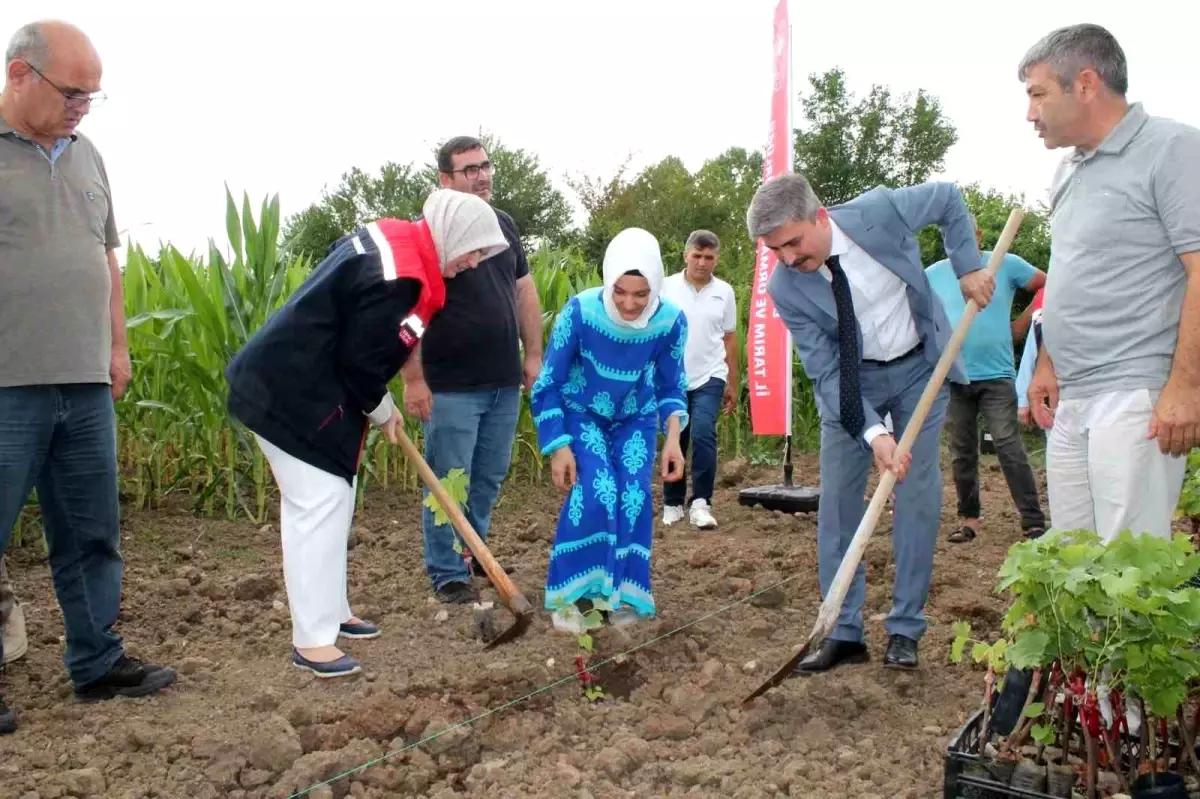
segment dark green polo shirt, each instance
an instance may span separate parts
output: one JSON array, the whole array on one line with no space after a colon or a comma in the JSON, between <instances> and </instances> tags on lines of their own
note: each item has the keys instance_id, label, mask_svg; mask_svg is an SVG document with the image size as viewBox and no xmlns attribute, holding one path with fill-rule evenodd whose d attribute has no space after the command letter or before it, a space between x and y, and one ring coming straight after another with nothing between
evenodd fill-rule
<instances>
[{"instance_id":1,"label":"dark green polo shirt","mask_svg":"<svg viewBox=\"0 0 1200 799\"><path fill-rule=\"evenodd\" d=\"M0 387L76 383L109 383L111 348L111 279L106 253L120 245L105 167L96 147L82 134L61 140L51 152L19 134L0 117Z\"/></svg>"}]
</instances>

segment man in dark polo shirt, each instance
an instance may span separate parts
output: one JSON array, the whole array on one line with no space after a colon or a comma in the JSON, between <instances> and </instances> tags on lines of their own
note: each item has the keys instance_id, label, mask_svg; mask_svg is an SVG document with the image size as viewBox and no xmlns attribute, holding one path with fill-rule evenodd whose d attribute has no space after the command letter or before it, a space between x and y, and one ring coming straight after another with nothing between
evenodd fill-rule
<instances>
[{"instance_id":1,"label":"man in dark polo shirt","mask_svg":"<svg viewBox=\"0 0 1200 799\"><path fill-rule=\"evenodd\" d=\"M445 307L433 318L417 351L403 369L405 411L424 421L425 457L439 479L455 469L462 469L470 480L464 514L482 540L486 540L492 508L509 469L519 409L519 387L531 388L542 367L542 322L539 301L515 223L507 213L494 208L509 246L504 252L447 281ZM475 600L466 564L454 547L455 535L450 525L435 525L431 511L422 509L426 570L439 601L461 605ZM439 180L443 187L474 194L491 202L493 167L480 139L458 136L443 144L438 153ZM476 563L475 574L484 574Z\"/></svg>"},{"instance_id":2,"label":"man in dark polo shirt","mask_svg":"<svg viewBox=\"0 0 1200 799\"><path fill-rule=\"evenodd\" d=\"M78 699L91 700L152 694L174 681L174 670L144 664L126 655L121 637L111 630L119 614L123 566L119 545L119 513L114 402L132 377L124 323L121 277L114 251L120 245L104 163L94 145L75 128L100 99L101 61L84 33L61 22L27 24L14 35L5 54L5 85L0 101L0 553L7 547L15 521L33 487L38 491L55 590L64 619L66 638L64 659ZM15 718L0 699L0 733L15 730Z\"/></svg>"}]
</instances>

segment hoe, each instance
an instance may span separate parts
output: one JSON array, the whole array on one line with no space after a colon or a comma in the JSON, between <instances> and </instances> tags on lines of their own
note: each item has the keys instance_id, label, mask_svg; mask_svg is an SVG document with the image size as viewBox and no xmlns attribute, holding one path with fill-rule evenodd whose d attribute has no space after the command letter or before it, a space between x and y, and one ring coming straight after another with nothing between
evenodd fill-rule
<instances>
[{"instance_id":1,"label":"hoe","mask_svg":"<svg viewBox=\"0 0 1200 799\"><path fill-rule=\"evenodd\" d=\"M465 517L454 500L443 487L423 457L401 426L397 425L396 430L400 445L405 454L417 467L422 481L433 494L450 519L453 526L466 543L472 554L479 562L504 604L515 617L514 623L503 631L486 641L486 649L517 639L525 633L533 620L534 609L491 554Z\"/></svg>"}]
</instances>

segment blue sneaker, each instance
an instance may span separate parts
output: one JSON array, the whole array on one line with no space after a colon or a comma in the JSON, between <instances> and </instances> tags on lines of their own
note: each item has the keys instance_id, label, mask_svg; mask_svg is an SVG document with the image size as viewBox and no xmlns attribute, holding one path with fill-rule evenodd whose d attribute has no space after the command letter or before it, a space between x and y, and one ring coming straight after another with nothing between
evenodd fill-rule
<instances>
[{"instance_id":1,"label":"blue sneaker","mask_svg":"<svg viewBox=\"0 0 1200 799\"><path fill-rule=\"evenodd\" d=\"M344 655L336 660L324 663L313 662L303 657L297 650L293 649L292 663L297 668L309 671L318 677L325 678L347 676L360 672L362 667L356 659L348 655Z\"/></svg>"},{"instance_id":2,"label":"blue sneaker","mask_svg":"<svg viewBox=\"0 0 1200 799\"><path fill-rule=\"evenodd\" d=\"M361 621L356 623L351 622L343 623L339 626L339 637L349 639L372 639L381 636L381 629L376 625L370 622L365 621Z\"/></svg>"}]
</instances>

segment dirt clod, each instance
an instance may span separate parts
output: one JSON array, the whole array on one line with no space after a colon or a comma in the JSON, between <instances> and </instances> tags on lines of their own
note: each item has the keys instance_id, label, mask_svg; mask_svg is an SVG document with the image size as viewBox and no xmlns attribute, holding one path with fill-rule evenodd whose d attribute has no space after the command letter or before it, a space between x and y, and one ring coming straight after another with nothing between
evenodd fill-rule
<instances>
[{"instance_id":1,"label":"dirt clod","mask_svg":"<svg viewBox=\"0 0 1200 799\"><path fill-rule=\"evenodd\" d=\"M275 576L258 574L249 574L238 579L234 586L233 594L235 599L246 601L251 600L265 600L271 597L278 588L279 581Z\"/></svg>"},{"instance_id":2,"label":"dirt clod","mask_svg":"<svg viewBox=\"0 0 1200 799\"><path fill-rule=\"evenodd\" d=\"M16 735L0 737L0 799L58 799L67 797L280 799L308 789L305 799L384 796L612 799L631 797L923 797L940 795L946 739L981 702L984 673L970 664L947 664L951 623L964 618L982 637L996 634L1005 603L989 589L1006 549L1022 537L1002 475L982 474L987 535L961 546L944 540L957 523L951 470L947 467L940 536L918 672L901 675L881 668L892 582L890 525L885 518L866 552L868 591L863 611L871 662L785 683L745 706L740 701L790 656L808 634L821 599L816 570L815 515L774 514L737 504L738 486L778 482L778 472L722 465L723 475L744 474L713 497L719 530L699 532L684 523L655 539L652 566L659 619L596 632L593 656L582 651L576 636L555 631L541 609L547 553L563 497L548 488L505 487L489 528L489 546L539 613L525 637L489 651L472 634L473 608L441 605L432 596L420 554L420 494L400 488L369 491L357 518L347 586L354 614L379 622L385 634L372 641L339 641L365 668L364 679L319 680L290 666L291 630L280 561L278 525L197 519L187 504L148 511L123 508L123 553L127 566L119 628L136 656L177 667L181 678L161 697L76 706L62 664L62 632L47 566L38 547L8 548L5 564L28 614L30 652L5 670L2 691L22 725ZM593 665L636 647L618 661L589 668L602 697L589 701L574 670L577 655ZM786 577L789 583L677 632L672 631ZM800 455L795 466L803 484L817 482L816 460ZM493 589L480 581L499 618L507 620Z\"/></svg>"}]
</instances>

